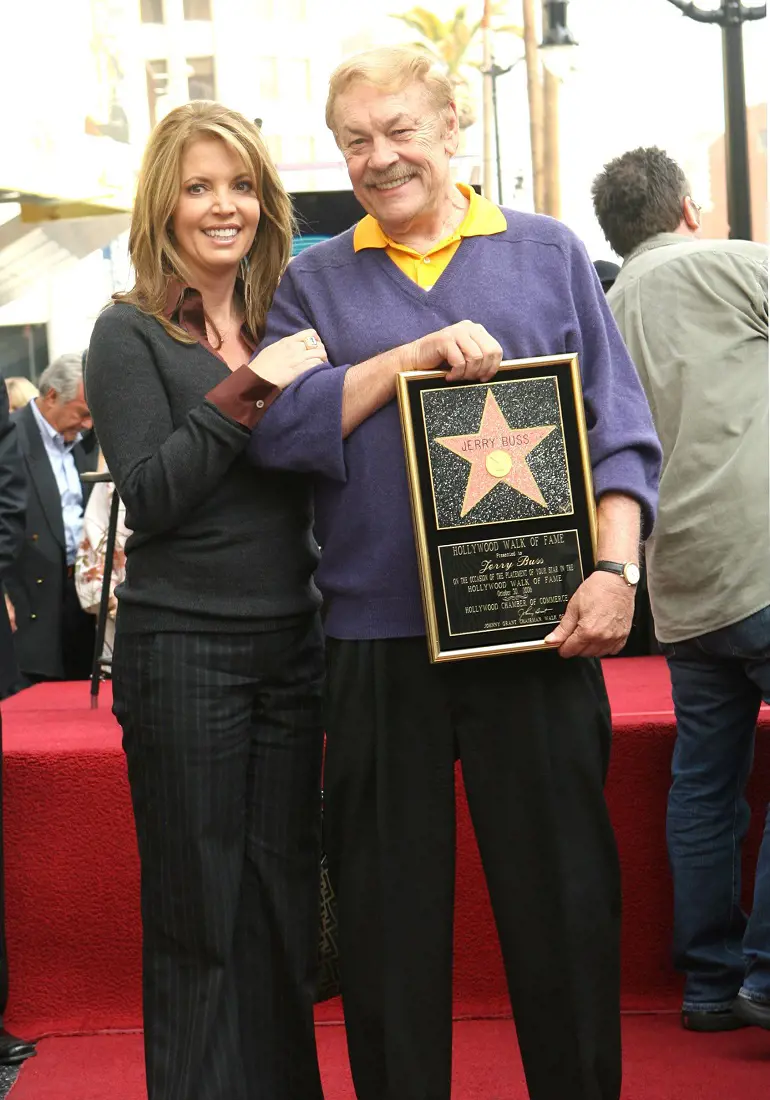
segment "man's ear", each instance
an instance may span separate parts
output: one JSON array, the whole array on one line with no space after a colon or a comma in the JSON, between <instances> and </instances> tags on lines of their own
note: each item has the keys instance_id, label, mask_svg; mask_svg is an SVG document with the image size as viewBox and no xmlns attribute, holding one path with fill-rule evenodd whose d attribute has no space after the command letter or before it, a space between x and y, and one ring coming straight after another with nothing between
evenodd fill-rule
<instances>
[{"instance_id":1,"label":"man's ear","mask_svg":"<svg viewBox=\"0 0 770 1100\"><path fill-rule=\"evenodd\" d=\"M59 404L59 394L55 389L49 388L45 395L41 395L40 400L41 403L44 407L51 408Z\"/></svg>"},{"instance_id":2,"label":"man's ear","mask_svg":"<svg viewBox=\"0 0 770 1100\"><path fill-rule=\"evenodd\" d=\"M447 106L444 118L445 120L445 138L444 142L446 151L450 157L456 153L459 143L459 123L457 110L455 102L451 101Z\"/></svg>"},{"instance_id":3,"label":"man's ear","mask_svg":"<svg viewBox=\"0 0 770 1100\"><path fill-rule=\"evenodd\" d=\"M694 232L700 229L700 210L689 195L683 199L682 205L683 219L688 228Z\"/></svg>"}]
</instances>

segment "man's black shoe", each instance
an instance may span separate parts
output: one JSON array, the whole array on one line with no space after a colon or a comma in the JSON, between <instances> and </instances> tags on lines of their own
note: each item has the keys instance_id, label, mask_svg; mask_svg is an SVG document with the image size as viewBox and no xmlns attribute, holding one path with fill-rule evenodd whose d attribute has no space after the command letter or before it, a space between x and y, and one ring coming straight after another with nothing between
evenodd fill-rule
<instances>
[{"instance_id":1,"label":"man's black shoe","mask_svg":"<svg viewBox=\"0 0 770 1100\"><path fill-rule=\"evenodd\" d=\"M10 1034L0 1027L0 1065L17 1065L36 1054L35 1044L18 1038Z\"/></svg>"},{"instance_id":2,"label":"man's black shoe","mask_svg":"<svg viewBox=\"0 0 770 1100\"><path fill-rule=\"evenodd\" d=\"M720 1011L698 1011L683 1009L681 1018L683 1027L687 1030L706 1033L732 1031L749 1026L745 1021L734 1013L733 1008Z\"/></svg>"},{"instance_id":3,"label":"man's black shoe","mask_svg":"<svg viewBox=\"0 0 770 1100\"><path fill-rule=\"evenodd\" d=\"M770 1003L759 1002L739 993L732 1007L735 1015L746 1025L755 1025L770 1031Z\"/></svg>"}]
</instances>

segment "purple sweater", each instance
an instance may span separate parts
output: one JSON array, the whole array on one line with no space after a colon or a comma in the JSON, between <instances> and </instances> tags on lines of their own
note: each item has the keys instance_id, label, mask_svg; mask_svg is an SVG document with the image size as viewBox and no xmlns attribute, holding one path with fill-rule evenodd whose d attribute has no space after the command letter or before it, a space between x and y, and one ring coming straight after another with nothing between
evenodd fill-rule
<instances>
[{"instance_id":1,"label":"purple sweater","mask_svg":"<svg viewBox=\"0 0 770 1100\"><path fill-rule=\"evenodd\" d=\"M331 360L306 373L284 391L252 434L248 455L259 466L316 474L316 535L323 551L316 578L325 600L327 635L345 640L415 636L425 633L398 408L395 400L377 411L343 441L341 431L343 381L350 366L466 318L483 325L502 345L505 360L562 353L579 353L596 497L615 490L634 497L642 504L644 533L649 534L654 517L661 455L646 399L582 243L564 225L552 219L505 210L509 229L499 234L466 238L431 291L422 290L397 268L382 249L353 250L353 230L304 251L292 261L277 291L262 347L304 328L316 328Z\"/></svg>"}]
</instances>

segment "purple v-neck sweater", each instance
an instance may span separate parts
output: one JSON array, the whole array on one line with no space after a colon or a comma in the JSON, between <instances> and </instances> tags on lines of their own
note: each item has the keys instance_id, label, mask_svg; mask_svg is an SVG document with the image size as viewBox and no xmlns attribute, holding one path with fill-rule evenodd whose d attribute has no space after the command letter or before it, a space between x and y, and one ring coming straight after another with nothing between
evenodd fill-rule
<instances>
[{"instance_id":1,"label":"purple v-neck sweater","mask_svg":"<svg viewBox=\"0 0 770 1100\"><path fill-rule=\"evenodd\" d=\"M325 599L325 629L331 637L346 639L406 637L425 633L399 417L395 400L377 411L343 441L340 427L344 376L350 366L464 319L482 324L500 343L506 359L576 352L580 358L596 498L611 490L626 493L642 503L644 532L649 534L656 505L661 454L646 399L583 244L563 224L548 218L505 210L508 229L495 235L465 238L432 290L422 290L397 268L382 249L353 250L353 230L304 251L292 261L277 291L262 347L304 328L316 328L330 359L297 380L275 401L253 433L248 454L257 465L316 474L316 534L323 551L316 579Z\"/></svg>"}]
</instances>

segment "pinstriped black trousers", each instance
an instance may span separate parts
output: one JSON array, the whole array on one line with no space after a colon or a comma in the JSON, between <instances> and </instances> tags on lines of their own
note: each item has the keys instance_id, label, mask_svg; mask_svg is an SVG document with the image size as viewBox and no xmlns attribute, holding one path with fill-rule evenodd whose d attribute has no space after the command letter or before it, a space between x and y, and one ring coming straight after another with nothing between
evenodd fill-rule
<instances>
[{"instance_id":1,"label":"pinstriped black trousers","mask_svg":"<svg viewBox=\"0 0 770 1100\"><path fill-rule=\"evenodd\" d=\"M312 1007L318 939L319 887L322 648L320 626L315 618L282 629L252 634L196 633L118 634L113 665L114 711L122 727L140 852L143 935L143 997L148 1100L322 1100L313 1029Z\"/></svg>"}]
</instances>

